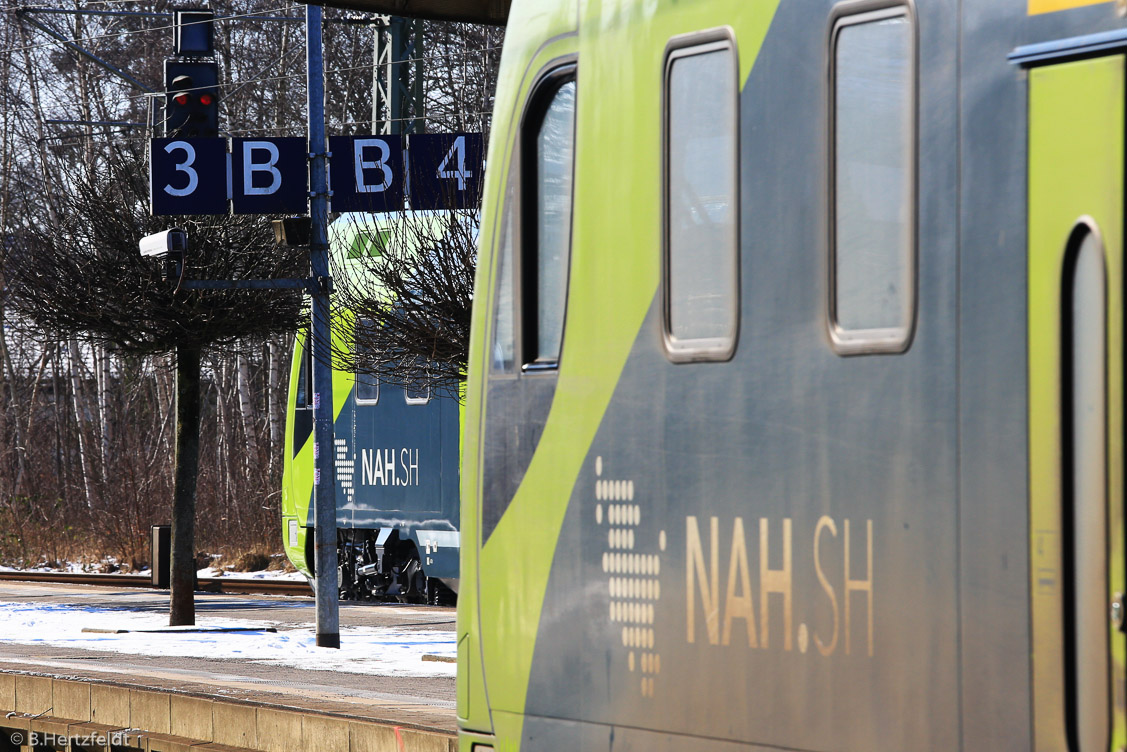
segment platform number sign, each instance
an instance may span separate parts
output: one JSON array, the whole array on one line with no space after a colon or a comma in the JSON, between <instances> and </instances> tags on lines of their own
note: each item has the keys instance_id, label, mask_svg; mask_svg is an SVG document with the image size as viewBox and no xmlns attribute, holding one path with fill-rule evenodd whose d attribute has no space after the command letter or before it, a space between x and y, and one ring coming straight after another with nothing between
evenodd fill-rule
<instances>
[{"instance_id":1,"label":"platform number sign","mask_svg":"<svg viewBox=\"0 0 1127 752\"><path fill-rule=\"evenodd\" d=\"M233 214L266 214L275 213L300 214L306 211L308 198L307 153L306 139L298 137L265 139L236 138L231 141L232 168L231 173Z\"/></svg>"},{"instance_id":2,"label":"platform number sign","mask_svg":"<svg viewBox=\"0 0 1127 752\"><path fill-rule=\"evenodd\" d=\"M150 148L150 196L153 215L227 214L229 205L234 214L304 214L308 207L308 147L303 137L259 139L233 138L229 155L225 138L153 138ZM333 212L377 212L422 209L476 208L479 202L484 170L482 134L415 134L405 137L386 135L329 138L330 201Z\"/></svg>"},{"instance_id":3,"label":"platform number sign","mask_svg":"<svg viewBox=\"0 0 1127 752\"><path fill-rule=\"evenodd\" d=\"M420 134L407 136L407 147L410 165L411 205L413 209L467 208L476 206L480 195L484 170L483 159L483 140L481 134Z\"/></svg>"},{"instance_id":4,"label":"platform number sign","mask_svg":"<svg viewBox=\"0 0 1127 752\"><path fill-rule=\"evenodd\" d=\"M183 214L227 214L226 140L216 138L161 138L151 140L150 169L150 196L152 211L154 215Z\"/></svg>"},{"instance_id":5,"label":"platform number sign","mask_svg":"<svg viewBox=\"0 0 1127 752\"><path fill-rule=\"evenodd\" d=\"M330 170L331 205L334 212L373 212L398 211L404 209L405 193L405 177L403 167L403 150L401 137L396 135L356 137L329 137L329 148L331 153Z\"/></svg>"}]
</instances>

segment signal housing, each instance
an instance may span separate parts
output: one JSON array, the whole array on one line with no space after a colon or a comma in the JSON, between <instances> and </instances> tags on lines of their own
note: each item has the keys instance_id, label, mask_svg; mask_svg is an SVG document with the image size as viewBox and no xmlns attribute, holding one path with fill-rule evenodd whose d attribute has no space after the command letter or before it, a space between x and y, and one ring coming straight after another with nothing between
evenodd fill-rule
<instances>
[{"instance_id":1,"label":"signal housing","mask_svg":"<svg viewBox=\"0 0 1127 752\"><path fill-rule=\"evenodd\" d=\"M218 97L218 64L213 61L187 61L170 58L165 60L165 135L187 137L215 137L219 136Z\"/></svg>"}]
</instances>

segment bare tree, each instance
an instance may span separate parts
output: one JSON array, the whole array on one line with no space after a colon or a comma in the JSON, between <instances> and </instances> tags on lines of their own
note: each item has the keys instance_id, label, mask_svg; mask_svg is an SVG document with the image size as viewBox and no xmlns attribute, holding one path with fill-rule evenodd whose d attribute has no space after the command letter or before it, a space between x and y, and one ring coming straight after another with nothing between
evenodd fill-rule
<instances>
[{"instance_id":1,"label":"bare tree","mask_svg":"<svg viewBox=\"0 0 1127 752\"><path fill-rule=\"evenodd\" d=\"M165 13L165 0L134 0L126 5L85 0L55 3L69 15L0 0L0 43L11 53L0 60L0 424L0 531L0 558L28 563L46 557L113 556L120 565L145 561L149 524L160 521L174 485L175 410L189 401L175 399L176 334L222 345L200 345L199 452L196 537L200 546L239 553L253 546L278 551L278 515L286 385L293 334L285 330L241 339L217 339L204 309L216 307L216 316L274 315L254 294L169 290L136 257L135 237L182 222L213 276L266 276L274 271L242 262L267 236L220 221L197 218L153 220L144 213L143 148L154 132L146 128L152 97L60 44L42 26L90 51L154 90L161 88L162 59L171 52L170 19L131 13ZM305 76L300 6L268 0L214 0L217 56L221 70L221 115L224 131L241 137L305 134ZM457 381L465 365L445 370L464 348L474 255L470 244L461 249L387 265L396 304L388 308L370 287L338 282L335 306L371 318L397 311L404 314L382 333L399 335L363 346L363 352L379 354L368 371L427 363L415 374ZM430 132L487 130L502 32L498 29L429 22L421 27L422 45L409 54L420 59L426 97L403 110L422 129ZM327 8L325 49L328 130L335 134L369 133L388 124L370 122L374 18ZM38 290L70 315L39 324L5 297L23 284L10 275L9 264L29 268L42 261ZM146 323L115 344L92 321L124 323L130 311ZM74 250L66 264L36 257L45 248ZM104 261L113 274L75 274L76 265ZM96 305L88 303L107 290L134 290ZM188 276L204 276L203 263L190 262ZM431 314L424 312L428 299L441 301Z\"/></svg>"},{"instance_id":2,"label":"bare tree","mask_svg":"<svg viewBox=\"0 0 1127 752\"><path fill-rule=\"evenodd\" d=\"M190 291L163 280L156 264L140 257L137 248L140 237L167 226L168 220L148 217L143 157L134 153L76 180L76 190L66 199L57 224L27 230L8 255L9 297L22 313L44 329L85 336L131 355L176 353L176 443L174 478L171 625L193 623L195 489L199 466L201 354L205 349L297 328L303 304L298 294L279 291ZM301 252L273 248L272 235L263 219L253 218L182 218L192 240L185 264L185 274L198 278L239 279L302 275Z\"/></svg>"},{"instance_id":3,"label":"bare tree","mask_svg":"<svg viewBox=\"0 0 1127 752\"><path fill-rule=\"evenodd\" d=\"M477 212L462 210L419 212L403 212L378 223L367 215L351 215L343 221L353 224L342 232L352 240L348 249L339 248L334 255L335 303L354 320L352 341L334 338L333 355L338 366L416 390L430 389L456 397L466 377L479 218Z\"/></svg>"},{"instance_id":4,"label":"bare tree","mask_svg":"<svg viewBox=\"0 0 1127 752\"><path fill-rule=\"evenodd\" d=\"M333 358L343 367L415 389L430 389L460 398L468 364L468 345L480 215L477 204L469 209L401 213L391 221L382 223L386 237L373 235L371 215L350 215L343 220L352 222L351 235L364 237L375 253L352 253L348 250L334 254L335 303L354 319L352 341L333 340ZM423 112L412 112L425 131L481 132L487 140L504 32L497 27L451 22L426 22L422 29Z\"/></svg>"}]
</instances>

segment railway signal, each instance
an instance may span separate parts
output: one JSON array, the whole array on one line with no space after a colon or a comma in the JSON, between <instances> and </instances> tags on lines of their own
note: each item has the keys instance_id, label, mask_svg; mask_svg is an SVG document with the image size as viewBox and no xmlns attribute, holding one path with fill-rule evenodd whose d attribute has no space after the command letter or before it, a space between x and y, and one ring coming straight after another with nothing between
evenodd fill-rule
<instances>
[{"instance_id":1,"label":"railway signal","mask_svg":"<svg viewBox=\"0 0 1127 752\"><path fill-rule=\"evenodd\" d=\"M164 71L165 105L165 135L186 138L211 138L219 136L219 118L218 63L214 60L213 29L214 11L201 9L183 9L175 11L174 36L174 55L165 60Z\"/></svg>"},{"instance_id":2,"label":"railway signal","mask_svg":"<svg viewBox=\"0 0 1127 752\"><path fill-rule=\"evenodd\" d=\"M218 112L218 65L213 61L188 61L172 58L165 60L165 88L166 92L165 123L165 135L194 138L218 137L219 133Z\"/></svg>"},{"instance_id":3,"label":"railway signal","mask_svg":"<svg viewBox=\"0 0 1127 752\"><path fill-rule=\"evenodd\" d=\"M174 54L179 57L210 57L214 54L213 31L214 11L203 9L176 9L174 13Z\"/></svg>"}]
</instances>

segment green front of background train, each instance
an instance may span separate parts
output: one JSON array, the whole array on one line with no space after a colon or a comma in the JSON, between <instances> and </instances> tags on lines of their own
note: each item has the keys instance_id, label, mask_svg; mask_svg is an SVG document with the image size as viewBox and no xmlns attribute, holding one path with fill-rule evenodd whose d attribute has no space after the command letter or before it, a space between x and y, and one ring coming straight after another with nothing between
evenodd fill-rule
<instances>
[{"instance_id":1,"label":"green front of background train","mask_svg":"<svg viewBox=\"0 0 1127 752\"><path fill-rule=\"evenodd\" d=\"M458 588L459 511L458 498L461 410L458 400L428 388L411 389L337 367L333 368L334 455L341 596L360 599L390 597L451 603ZM288 395L282 502L282 534L288 559L307 577L313 576L313 410L314 396L306 332L296 338ZM363 285L375 296L380 284L368 271L372 263L379 263L380 243L415 242L427 225L440 234L442 223L434 213L396 213L375 215L345 215L330 227L330 248L336 273L351 275L346 284ZM333 323L334 350L350 350L356 318L347 311L337 311Z\"/></svg>"},{"instance_id":2,"label":"green front of background train","mask_svg":"<svg viewBox=\"0 0 1127 752\"><path fill-rule=\"evenodd\" d=\"M1124 27L1114 4L1075 0L628 2L515 0L509 18L491 137L472 341L463 478L463 580L458 613L458 714L463 750L963 749L1110 750L1124 746L1122 319ZM1076 248L1095 248L1095 303L1067 308ZM1102 470L1082 466L1075 436L1088 431L1103 451Z\"/></svg>"}]
</instances>

